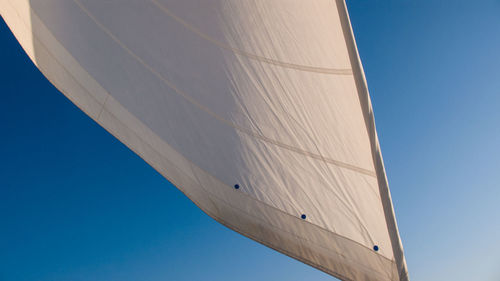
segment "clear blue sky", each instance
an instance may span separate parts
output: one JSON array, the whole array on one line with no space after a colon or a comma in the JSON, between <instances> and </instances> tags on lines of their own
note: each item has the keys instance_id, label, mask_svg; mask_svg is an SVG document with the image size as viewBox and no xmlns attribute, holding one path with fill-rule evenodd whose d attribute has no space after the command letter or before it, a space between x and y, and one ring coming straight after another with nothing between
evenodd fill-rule
<instances>
[{"instance_id":1,"label":"clear blue sky","mask_svg":"<svg viewBox=\"0 0 500 281\"><path fill-rule=\"evenodd\" d=\"M53 87L30 62L6 26L0 22L0 157L0 281L130 280L217 281L336 280L329 276L264 247L221 226L202 212L167 181L78 109ZM500 281L500 0L357 0L348 0L350 13L371 92L378 129L398 220L412 280L477 280Z\"/></svg>"}]
</instances>

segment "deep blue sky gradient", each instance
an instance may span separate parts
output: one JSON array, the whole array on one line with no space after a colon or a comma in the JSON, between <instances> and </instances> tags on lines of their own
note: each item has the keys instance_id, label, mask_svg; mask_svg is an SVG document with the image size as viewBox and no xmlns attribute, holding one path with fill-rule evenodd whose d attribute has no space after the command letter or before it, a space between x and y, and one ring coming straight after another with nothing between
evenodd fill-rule
<instances>
[{"instance_id":1,"label":"deep blue sky gradient","mask_svg":"<svg viewBox=\"0 0 500 281\"><path fill-rule=\"evenodd\" d=\"M131 280L216 281L335 280L329 276L260 245L225 228L207 216L142 160L89 118L54 88L32 64L4 23L0 22L0 209L0 281ZM500 281L500 0L464 0L349 0L348 5L372 97L379 135L397 216L412 280L475 280Z\"/></svg>"}]
</instances>

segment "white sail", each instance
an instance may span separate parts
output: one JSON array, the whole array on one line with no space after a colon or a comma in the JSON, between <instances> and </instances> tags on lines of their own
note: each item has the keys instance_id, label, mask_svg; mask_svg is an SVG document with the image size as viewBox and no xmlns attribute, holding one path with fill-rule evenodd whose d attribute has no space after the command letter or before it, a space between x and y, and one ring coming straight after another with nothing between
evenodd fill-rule
<instances>
[{"instance_id":1,"label":"white sail","mask_svg":"<svg viewBox=\"0 0 500 281\"><path fill-rule=\"evenodd\" d=\"M182 191L205 212L224 225L267 246L344 280L409 280L377 138L368 91L353 37L344 0L0 0L1 14L33 62L54 85L88 115L128 146Z\"/></svg>"}]
</instances>

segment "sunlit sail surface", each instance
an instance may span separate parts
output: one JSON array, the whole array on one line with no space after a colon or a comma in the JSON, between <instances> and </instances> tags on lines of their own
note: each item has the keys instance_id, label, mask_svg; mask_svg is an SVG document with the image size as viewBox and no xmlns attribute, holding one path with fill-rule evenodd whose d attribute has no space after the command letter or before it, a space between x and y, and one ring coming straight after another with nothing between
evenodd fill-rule
<instances>
[{"instance_id":1,"label":"sunlit sail surface","mask_svg":"<svg viewBox=\"0 0 500 281\"><path fill-rule=\"evenodd\" d=\"M0 0L0 12L28 55L47 78L77 106L146 161L182 191L205 212L224 225L267 246L344 280L409 280L376 133L369 95L354 40L344 0Z\"/></svg>"}]
</instances>

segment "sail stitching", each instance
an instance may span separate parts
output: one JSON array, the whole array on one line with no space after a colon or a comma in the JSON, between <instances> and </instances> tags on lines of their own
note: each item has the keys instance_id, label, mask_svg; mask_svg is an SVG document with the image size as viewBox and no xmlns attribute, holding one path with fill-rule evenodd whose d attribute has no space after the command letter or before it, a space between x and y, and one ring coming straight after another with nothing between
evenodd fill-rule
<instances>
[{"instance_id":1,"label":"sail stitching","mask_svg":"<svg viewBox=\"0 0 500 281\"><path fill-rule=\"evenodd\" d=\"M372 177L376 177L376 172L340 161L329 158L283 143L252 131L237 125L225 119L213 112L208 108L197 101L189 95L179 89L170 81L164 77L156 70L131 50L103 25L77 0L73 0L82 11L104 32L111 38L130 55L163 82L177 94L184 98L189 102L221 122L224 123L237 130L266 142L297 153L341 167L367 175Z\"/></svg>"},{"instance_id":2,"label":"sail stitching","mask_svg":"<svg viewBox=\"0 0 500 281\"><path fill-rule=\"evenodd\" d=\"M34 39L38 41L46 50L52 57L73 79L84 91L88 93L89 97L98 103L100 103L89 91L85 86L80 83L78 79L60 62L57 59L41 41L37 37L35 33ZM115 118L117 122L128 128L132 133L151 149L163 157L162 152L157 150L137 133L128 126L118 119L118 117L104 107L103 106L102 112L106 112ZM365 248L370 249L370 248L356 241L344 236L342 236L323 227L318 225L311 222L305 222L336 236L338 236L357 244ZM241 194L247 197L252 200L260 202L266 206L286 215L291 216L290 214L282 210L257 199L245 193ZM186 161L195 166L199 169L203 171L204 173L209 174L208 172L199 167L188 159L183 157ZM206 193L210 195L227 203L224 199L217 196L216 195L205 190ZM290 233L278 227L276 228L292 235L298 238L301 238L291 233ZM47 78L52 84L56 85L59 84L47 77ZM385 256L380 255L379 256L389 261L393 261ZM316 245L321 246L311 241L304 238L302 239ZM141 154L131 147L127 146L133 151L138 154ZM150 128L141 122L141 124L150 130ZM97 122L99 123L99 119L93 118ZM83 111L86 112L82 108L78 107ZM107 93L109 98L111 95ZM39 66L42 70L44 69ZM143 158L146 162L148 161ZM171 180L168 178L169 182ZM225 184L222 185L226 186Z\"/></svg>"},{"instance_id":3,"label":"sail stitching","mask_svg":"<svg viewBox=\"0 0 500 281\"><path fill-rule=\"evenodd\" d=\"M102 113L103 112L107 102L110 95L108 92L107 94L100 110L99 114L97 116L97 120L99 120Z\"/></svg>"},{"instance_id":4,"label":"sail stitching","mask_svg":"<svg viewBox=\"0 0 500 281\"><path fill-rule=\"evenodd\" d=\"M104 110L109 114L118 122L122 125L126 127L149 148L158 154L162 156L162 158L170 162L173 166L179 167L164 157L161 151L159 151L128 126L119 120L117 116L105 108ZM249 213L243 209L238 208L223 198L218 196L214 193L212 193L203 188L199 189L204 192L209 196L211 196L223 202L227 205L239 211L243 212L247 215L260 221L265 222L258 217ZM366 249L371 250L371 248L347 237L341 235L309 221L302 221L305 223L313 225L315 227L333 235L349 241L358 245ZM285 211L257 199L246 193L240 193L245 197L251 200L256 201L282 214L298 219ZM291 232L285 230L275 225L270 225L273 227L296 238L310 243L319 247L324 247L330 250L335 250L319 244L308 239L297 235ZM196 167L208 175L210 175L209 173L192 162L188 158L182 157L188 162ZM378 253L374 253L379 257L393 263L394 261ZM141 156L140 152L127 145L133 152ZM169 181L173 183L172 179L168 177L159 171ZM150 130L150 128L141 122L141 124ZM347 259L347 258L340 253L336 253L338 254ZM149 163L146 159L141 157L142 159ZM221 184L227 187L229 186L223 183ZM193 179L184 173L185 176ZM183 193L182 189L178 188ZM200 182L197 183L202 186ZM358 262L352 261L356 264ZM358 265L366 267L361 264ZM191 201L192 199L188 196ZM153 167L155 166L151 163Z\"/></svg>"},{"instance_id":5,"label":"sail stitching","mask_svg":"<svg viewBox=\"0 0 500 281\"><path fill-rule=\"evenodd\" d=\"M318 67L302 65L292 63L284 62L250 53L225 44L215 39L204 33L197 28L176 15L166 7L160 3L156 0L150 0L155 5L162 11L170 17L200 37L210 42L223 49L231 51L235 53L252 59L270 64L288 68L311 72L315 72L319 73L341 75L352 75L352 69L338 69Z\"/></svg>"}]
</instances>

